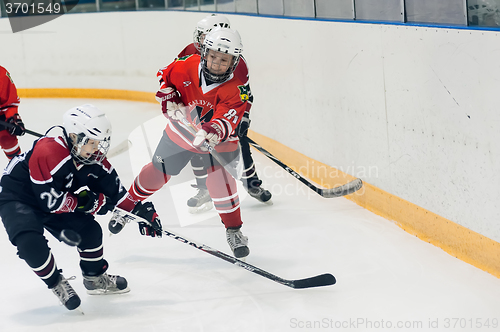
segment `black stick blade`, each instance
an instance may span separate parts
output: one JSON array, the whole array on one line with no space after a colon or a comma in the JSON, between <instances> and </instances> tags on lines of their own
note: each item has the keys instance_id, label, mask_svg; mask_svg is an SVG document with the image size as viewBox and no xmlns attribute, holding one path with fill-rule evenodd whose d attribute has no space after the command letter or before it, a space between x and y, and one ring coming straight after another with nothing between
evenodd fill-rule
<instances>
[{"instance_id":1,"label":"black stick blade","mask_svg":"<svg viewBox=\"0 0 500 332\"><path fill-rule=\"evenodd\" d=\"M326 198L340 197L343 196L354 193L355 192L360 189L363 185L363 183L361 179L356 179L344 185L335 188L327 189L321 189L321 191L320 195Z\"/></svg>"},{"instance_id":2,"label":"black stick blade","mask_svg":"<svg viewBox=\"0 0 500 332\"><path fill-rule=\"evenodd\" d=\"M298 289L317 287L332 285L336 283L336 281L335 277L331 274L324 274L313 277L304 279L296 280L293 281L293 288Z\"/></svg>"}]
</instances>

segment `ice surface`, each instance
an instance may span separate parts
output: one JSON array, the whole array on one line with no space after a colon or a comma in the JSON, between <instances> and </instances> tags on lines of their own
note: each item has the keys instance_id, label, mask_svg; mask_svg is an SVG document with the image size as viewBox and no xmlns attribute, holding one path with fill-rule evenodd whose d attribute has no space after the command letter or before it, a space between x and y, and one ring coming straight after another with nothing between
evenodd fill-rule
<instances>
[{"instance_id":1,"label":"ice surface","mask_svg":"<svg viewBox=\"0 0 500 332\"><path fill-rule=\"evenodd\" d=\"M110 262L109 272L127 277L131 293L109 296L92 296L85 293L79 268L77 251L46 235L57 263L66 277L74 275L78 278L71 283L82 299L83 315L66 310L23 261L18 258L4 231L0 231L0 332L29 331L47 332L112 331L273 331L370 331L374 330L413 331L498 331L500 315L500 280L405 232L391 222L379 217L343 198L325 199L314 193L258 152L253 152L265 188L273 192L274 206L264 205L240 191L242 199L243 233L249 237L250 255L247 262L286 279L299 279L326 273L335 275L338 284L329 287L295 290L271 281L172 239L147 238L140 235L136 225L127 225L119 235L108 236L107 225L110 215L99 217L104 233L105 258ZM39 132L61 123L62 114L71 107L90 102L106 111L113 124L112 149L129 138L133 144L129 150L110 159L127 188L153 153L165 122L155 104L121 101L65 99L22 99L20 111L27 128ZM195 181L189 167L151 198L165 228L230 254L223 226L214 210L195 216L187 214L186 200L197 191L189 186ZM33 138L27 135L20 138L24 151L31 146ZM5 156L0 156L2 168L7 162ZM476 328L486 323L490 327Z\"/></svg>"}]
</instances>

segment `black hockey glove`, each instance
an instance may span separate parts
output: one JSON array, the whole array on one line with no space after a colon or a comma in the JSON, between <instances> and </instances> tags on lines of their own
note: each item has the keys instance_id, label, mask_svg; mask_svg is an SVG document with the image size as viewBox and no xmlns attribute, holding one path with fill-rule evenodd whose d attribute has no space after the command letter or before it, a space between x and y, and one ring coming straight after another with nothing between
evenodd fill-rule
<instances>
[{"instance_id":1,"label":"black hockey glove","mask_svg":"<svg viewBox=\"0 0 500 332\"><path fill-rule=\"evenodd\" d=\"M132 213L142 218L143 218L149 222L149 224L143 222L139 222L139 229L141 234L153 237L157 236L158 237L162 237L162 227L161 222L158 216L152 203L148 202L144 203L138 202L134 209L133 208Z\"/></svg>"},{"instance_id":2,"label":"black hockey glove","mask_svg":"<svg viewBox=\"0 0 500 332\"><path fill-rule=\"evenodd\" d=\"M12 126L9 130L10 134L14 136L21 136L25 134L25 127L23 122L19 114L17 113L11 117L7 119L8 124L9 123L13 125Z\"/></svg>"},{"instance_id":3,"label":"black hockey glove","mask_svg":"<svg viewBox=\"0 0 500 332\"><path fill-rule=\"evenodd\" d=\"M237 131L238 136L241 137L246 135L250 125L251 120L249 118L249 113L247 112L245 112L238 126Z\"/></svg>"},{"instance_id":4,"label":"black hockey glove","mask_svg":"<svg viewBox=\"0 0 500 332\"><path fill-rule=\"evenodd\" d=\"M106 196L101 193L96 193L89 191L85 190L80 192L78 196L78 202L77 207L75 211L94 215L96 214L101 215L105 215L108 211L112 211L115 207L111 203L107 202Z\"/></svg>"}]
</instances>

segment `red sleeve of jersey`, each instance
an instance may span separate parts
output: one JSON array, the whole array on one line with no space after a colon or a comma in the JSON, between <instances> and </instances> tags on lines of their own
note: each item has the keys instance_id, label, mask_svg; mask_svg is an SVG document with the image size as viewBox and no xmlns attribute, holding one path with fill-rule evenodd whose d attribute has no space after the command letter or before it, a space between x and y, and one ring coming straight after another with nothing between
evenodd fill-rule
<instances>
[{"instance_id":1,"label":"red sleeve of jersey","mask_svg":"<svg viewBox=\"0 0 500 332\"><path fill-rule=\"evenodd\" d=\"M61 169L68 162L72 162L71 157L67 148L62 141L48 137L39 140L35 147L29 160L30 178L32 183L32 187L40 207L46 212L57 213L73 212L77 205L77 200L75 196L62 188L62 184L66 174L62 174Z\"/></svg>"},{"instance_id":2,"label":"red sleeve of jersey","mask_svg":"<svg viewBox=\"0 0 500 332\"><path fill-rule=\"evenodd\" d=\"M246 108L245 113L249 113L253 103L253 95L250 89L249 80L249 73L247 63L243 56L241 56L238 64L234 72L234 76L241 81L245 83L246 97Z\"/></svg>"},{"instance_id":3,"label":"red sleeve of jersey","mask_svg":"<svg viewBox=\"0 0 500 332\"><path fill-rule=\"evenodd\" d=\"M174 87L170 81L169 78L170 73L175 65L177 61L177 59L169 65L160 69L157 73L157 77L159 81L159 89L163 89L167 87Z\"/></svg>"},{"instance_id":4,"label":"red sleeve of jersey","mask_svg":"<svg viewBox=\"0 0 500 332\"><path fill-rule=\"evenodd\" d=\"M237 66L234 72L234 76L242 82L247 83L249 79L249 73L247 63L243 56L241 56Z\"/></svg>"},{"instance_id":5,"label":"red sleeve of jersey","mask_svg":"<svg viewBox=\"0 0 500 332\"><path fill-rule=\"evenodd\" d=\"M247 107L247 100L245 96L246 91L245 86L241 81L235 79L228 82L226 82L219 90L216 97L214 114L211 121L217 123L223 130L224 135L222 141L226 140L230 136L234 134L234 131L238 125Z\"/></svg>"},{"instance_id":6,"label":"red sleeve of jersey","mask_svg":"<svg viewBox=\"0 0 500 332\"><path fill-rule=\"evenodd\" d=\"M4 113L6 118L10 118L11 117L18 112L18 107L20 102L20 98L18 97L17 90L9 73L6 69L0 66L0 111Z\"/></svg>"},{"instance_id":7,"label":"red sleeve of jersey","mask_svg":"<svg viewBox=\"0 0 500 332\"><path fill-rule=\"evenodd\" d=\"M194 45L194 43L192 43L188 45L178 54L178 58L179 58L190 55L195 54L200 54L199 52Z\"/></svg>"},{"instance_id":8,"label":"red sleeve of jersey","mask_svg":"<svg viewBox=\"0 0 500 332\"><path fill-rule=\"evenodd\" d=\"M199 63L199 56L195 55L189 55L189 56L182 58L175 59L171 64L166 67L160 69L157 73L157 77L160 85L159 89L163 89L167 87L172 87L178 90L178 87L172 82L173 78L176 74L176 70L178 75L179 71L187 70L183 67L182 67L184 63L191 61L195 57L197 57Z\"/></svg>"}]
</instances>

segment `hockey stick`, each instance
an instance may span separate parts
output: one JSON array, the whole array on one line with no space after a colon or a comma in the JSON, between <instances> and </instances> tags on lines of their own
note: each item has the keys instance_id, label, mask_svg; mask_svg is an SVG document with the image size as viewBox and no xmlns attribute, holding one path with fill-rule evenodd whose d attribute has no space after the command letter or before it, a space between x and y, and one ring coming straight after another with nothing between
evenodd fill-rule
<instances>
[{"instance_id":1,"label":"hockey stick","mask_svg":"<svg viewBox=\"0 0 500 332\"><path fill-rule=\"evenodd\" d=\"M278 159L254 141L249 137L247 135L247 139L250 145L251 145L284 169L298 180L314 191L321 196L327 198L340 197L346 195L351 194L355 192L361 188L363 184L361 179L356 179L345 184L334 188L328 189L319 188L314 185L309 181L293 170Z\"/></svg>"},{"instance_id":2,"label":"hockey stick","mask_svg":"<svg viewBox=\"0 0 500 332\"><path fill-rule=\"evenodd\" d=\"M203 145L219 164L224 167L233 178L237 180L241 179L241 174L238 174L237 167L232 167L230 162L229 163L216 151L214 147L209 144L207 140L203 140ZM182 112L178 111L177 116L184 125L186 126L190 133L196 136L196 130L193 125L187 120Z\"/></svg>"},{"instance_id":3,"label":"hockey stick","mask_svg":"<svg viewBox=\"0 0 500 332\"><path fill-rule=\"evenodd\" d=\"M290 280L284 279L268 272L222 252L203 244L198 243L183 236L174 233L168 230L163 229L163 234L178 241L191 246L214 256L232 264L243 268L249 271L257 274L270 280L295 289L299 289L317 287L332 285L336 283L335 277L331 274L324 274L304 279ZM125 218L125 222L132 221L150 223L146 220L116 207L114 211L121 217ZM113 221L110 221L109 227L111 228ZM120 230L124 227L122 226Z\"/></svg>"},{"instance_id":4,"label":"hockey stick","mask_svg":"<svg viewBox=\"0 0 500 332\"><path fill-rule=\"evenodd\" d=\"M130 146L130 141L127 139L126 141L122 142L115 147L115 148L110 150L108 153L106 157L111 158L124 152L128 150ZM28 129L25 129L25 132L36 137L44 137L45 135L32 131ZM0 120L0 126L3 126L10 129L11 128L15 126L11 123L3 121Z\"/></svg>"},{"instance_id":5,"label":"hockey stick","mask_svg":"<svg viewBox=\"0 0 500 332\"><path fill-rule=\"evenodd\" d=\"M107 159L114 157L127 151L128 151L131 145L131 144L130 140L127 139L119 144L114 148L109 151L106 156Z\"/></svg>"},{"instance_id":6,"label":"hockey stick","mask_svg":"<svg viewBox=\"0 0 500 332\"><path fill-rule=\"evenodd\" d=\"M5 121L1 121L0 119L0 126L3 126L10 129L14 127L15 127L15 125L11 123ZM25 129L25 132L28 134L38 137L43 137L44 135L38 133L30 130L29 129Z\"/></svg>"}]
</instances>

